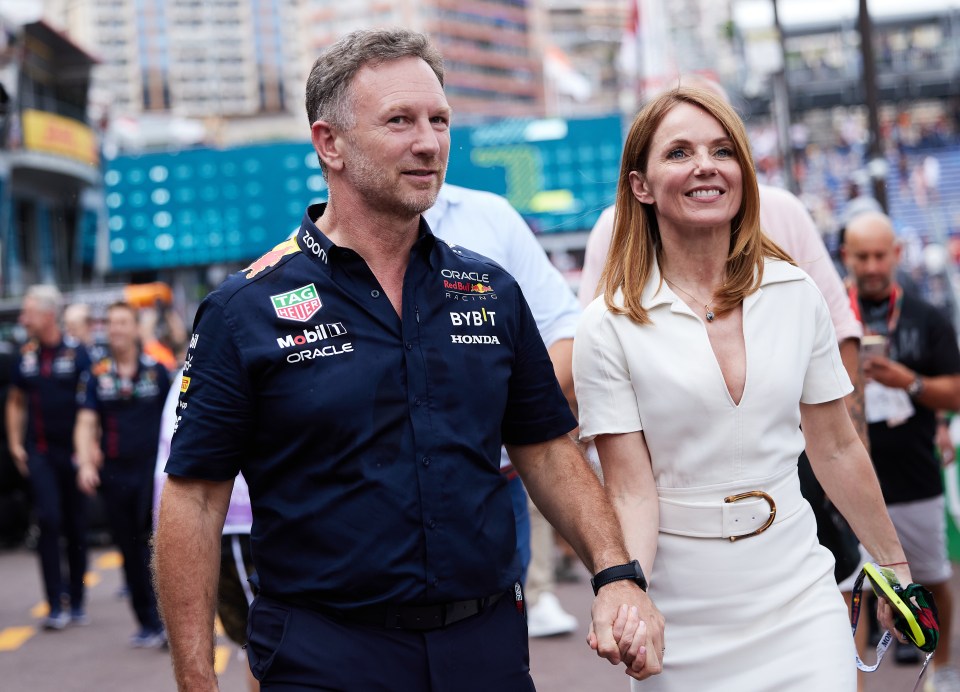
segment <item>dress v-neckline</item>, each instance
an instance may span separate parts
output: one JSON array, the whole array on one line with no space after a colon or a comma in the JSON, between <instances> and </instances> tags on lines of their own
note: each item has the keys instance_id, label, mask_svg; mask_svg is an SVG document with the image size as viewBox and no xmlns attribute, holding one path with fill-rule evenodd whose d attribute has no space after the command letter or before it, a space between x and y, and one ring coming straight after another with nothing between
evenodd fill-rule
<instances>
[{"instance_id":1,"label":"dress v-neckline","mask_svg":"<svg viewBox=\"0 0 960 692\"><path fill-rule=\"evenodd\" d=\"M739 408L743 401L746 391L749 372L749 363L744 324L744 313L743 306L741 303L740 310L740 336L742 340L743 348L743 380L739 398L736 399L730 387L727 377L721 364L720 359L711 338L705 322L697 316L700 320L702 325L705 338L718 374L729 402L736 408Z\"/></svg>"}]
</instances>

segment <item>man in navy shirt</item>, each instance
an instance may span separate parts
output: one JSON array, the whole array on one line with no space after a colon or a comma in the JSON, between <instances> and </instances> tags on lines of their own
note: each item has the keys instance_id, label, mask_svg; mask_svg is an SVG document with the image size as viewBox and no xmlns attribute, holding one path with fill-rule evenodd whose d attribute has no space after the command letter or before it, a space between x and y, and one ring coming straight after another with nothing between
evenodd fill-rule
<instances>
[{"instance_id":1,"label":"man in navy shirt","mask_svg":"<svg viewBox=\"0 0 960 692\"><path fill-rule=\"evenodd\" d=\"M16 361L6 401L5 417L10 453L20 473L29 479L36 518L40 531L38 548L49 612L44 624L45 629L61 630L69 623L86 624L87 618L84 608L84 576L87 564L85 501L77 486L72 437L77 407L77 394L80 376L90 365L86 350L77 342L65 340L58 323L62 302L61 294L55 286L37 285L27 290L19 320L29 338ZM64 612L60 598L65 587L62 578L60 539L61 533L67 536L70 612Z\"/></svg>"},{"instance_id":2,"label":"man in navy shirt","mask_svg":"<svg viewBox=\"0 0 960 692\"><path fill-rule=\"evenodd\" d=\"M156 540L157 583L179 689L214 689L213 624L220 532L236 473L248 480L253 510L252 547L260 591L250 611L248 659L264 690L532 690L511 497L499 468L499 448L504 442L533 499L594 571L622 567L598 576L590 641L597 652L640 678L658 672L663 620L640 588L611 506L568 432L576 427L533 318L515 281L492 261L436 239L420 216L436 199L448 163L450 110L442 89L442 59L423 35L399 29L355 32L329 47L314 65L306 88L313 143L329 185L329 203L308 208L298 233L209 295L198 312L181 388L181 412L172 445Z\"/></svg>"},{"instance_id":3,"label":"man in navy shirt","mask_svg":"<svg viewBox=\"0 0 960 692\"><path fill-rule=\"evenodd\" d=\"M115 303L107 309L107 334L109 355L93 365L83 378L83 391L74 434L79 469L78 480L81 490L91 495L99 489L114 541L123 556L124 575L140 630L130 638L134 648L158 648L166 643L151 581L149 543L152 532L153 473L158 444L161 415L171 380L166 368L142 353L138 339L137 310L127 303Z\"/></svg>"}]
</instances>

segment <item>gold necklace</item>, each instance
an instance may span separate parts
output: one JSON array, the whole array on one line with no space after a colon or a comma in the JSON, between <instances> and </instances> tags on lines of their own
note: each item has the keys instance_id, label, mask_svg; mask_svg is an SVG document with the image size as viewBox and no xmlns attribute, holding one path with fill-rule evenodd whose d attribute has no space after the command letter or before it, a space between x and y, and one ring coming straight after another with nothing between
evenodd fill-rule
<instances>
[{"instance_id":1,"label":"gold necklace","mask_svg":"<svg viewBox=\"0 0 960 692\"><path fill-rule=\"evenodd\" d=\"M664 279L672 286L678 289L688 297L698 303L701 301L697 298L670 279L664 276ZM705 317L708 322L714 321L715 317L715 313L710 305L704 302Z\"/></svg>"}]
</instances>

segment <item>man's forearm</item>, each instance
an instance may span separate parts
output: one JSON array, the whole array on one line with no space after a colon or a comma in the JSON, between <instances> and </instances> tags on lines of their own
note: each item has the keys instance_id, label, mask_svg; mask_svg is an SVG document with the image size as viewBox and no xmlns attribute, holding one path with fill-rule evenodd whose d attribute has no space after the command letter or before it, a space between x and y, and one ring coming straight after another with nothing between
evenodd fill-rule
<instances>
[{"instance_id":1,"label":"man's forearm","mask_svg":"<svg viewBox=\"0 0 960 692\"><path fill-rule=\"evenodd\" d=\"M845 397L845 404L855 429L865 448L869 453L870 445L868 427L865 416L863 382L864 382L862 366L859 351L860 345L858 340L851 337L840 342L839 347L842 361L854 388L852 392Z\"/></svg>"},{"instance_id":2,"label":"man's forearm","mask_svg":"<svg viewBox=\"0 0 960 692\"><path fill-rule=\"evenodd\" d=\"M74 448L78 466L98 468L97 457L94 448L96 444L97 433L96 431L99 424L99 417L91 410L83 409L78 413L74 431Z\"/></svg>"},{"instance_id":3,"label":"man's forearm","mask_svg":"<svg viewBox=\"0 0 960 692\"><path fill-rule=\"evenodd\" d=\"M949 375L945 376L923 377L923 391L915 399L921 404L934 410L953 411L960 410L960 388L957 376Z\"/></svg>"},{"instance_id":4,"label":"man's forearm","mask_svg":"<svg viewBox=\"0 0 960 692\"><path fill-rule=\"evenodd\" d=\"M630 560L617 516L599 481L573 440L564 436L542 445L527 445L509 448L510 454L530 496L544 516L571 545L589 570L594 573L609 566L626 563Z\"/></svg>"},{"instance_id":5,"label":"man's forearm","mask_svg":"<svg viewBox=\"0 0 960 692\"><path fill-rule=\"evenodd\" d=\"M178 688L181 692L198 690L217 690L217 682L214 667L214 620L219 572L220 538L232 483L209 483L184 480L170 477L164 487L157 530L154 541L154 574L158 600L170 643L171 656Z\"/></svg>"}]
</instances>

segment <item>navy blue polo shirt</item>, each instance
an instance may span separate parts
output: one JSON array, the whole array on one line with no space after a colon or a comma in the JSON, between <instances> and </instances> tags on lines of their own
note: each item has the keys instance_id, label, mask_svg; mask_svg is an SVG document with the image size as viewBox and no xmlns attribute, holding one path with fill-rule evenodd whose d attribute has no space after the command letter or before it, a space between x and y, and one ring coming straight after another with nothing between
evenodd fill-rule
<instances>
[{"instance_id":1,"label":"navy blue polo shirt","mask_svg":"<svg viewBox=\"0 0 960 692\"><path fill-rule=\"evenodd\" d=\"M107 357L94 364L84 377L83 408L94 410L99 415L101 431L101 447L107 467L111 472L147 472L152 476L157 454L161 417L166 397L170 387L170 376L165 367L146 355L140 354L136 373L132 378L122 377L118 371L114 359Z\"/></svg>"},{"instance_id":2,"label":"navy blue polo shirt","mask_svg":"<svg viewBox=\"0 0 960 692\"><path fill-rule=\"evenodd\" d=\"M37 341L31 340L22 347L12 372L11 385L25 392L27 409L27 428L24 443L29 453L45 454L51 451L72 454L73 448L73 436L81 374L90 367L89 356L83 346L71 340L64 340L52 347L40 345Z\"/></svg>"},{"instance_id":3,"label":"navy blue polo shirt","mask_svg":"<svg viewBox=\"0 0 960 692\"><path fill-rule=\"evenodd\" d=\"M298 233L211 293L199 308L187 357L190 367L181 384L180 410L166 471L171 475L225 481L241 471L249 485L253 511L252 548L261 590L270 596L307 598L336 609L382 603L438 603L503 593L519 578L511 498L499 469L500 443L525 444L543 442L570 432L577 425L563 396L535 322L515 281L493 261L435 239L423 220L403 280L402 321L364 261L354 251L333 245L310 220L322 214L323 204L309 208Z\"/></svg>"}]
</instances>

